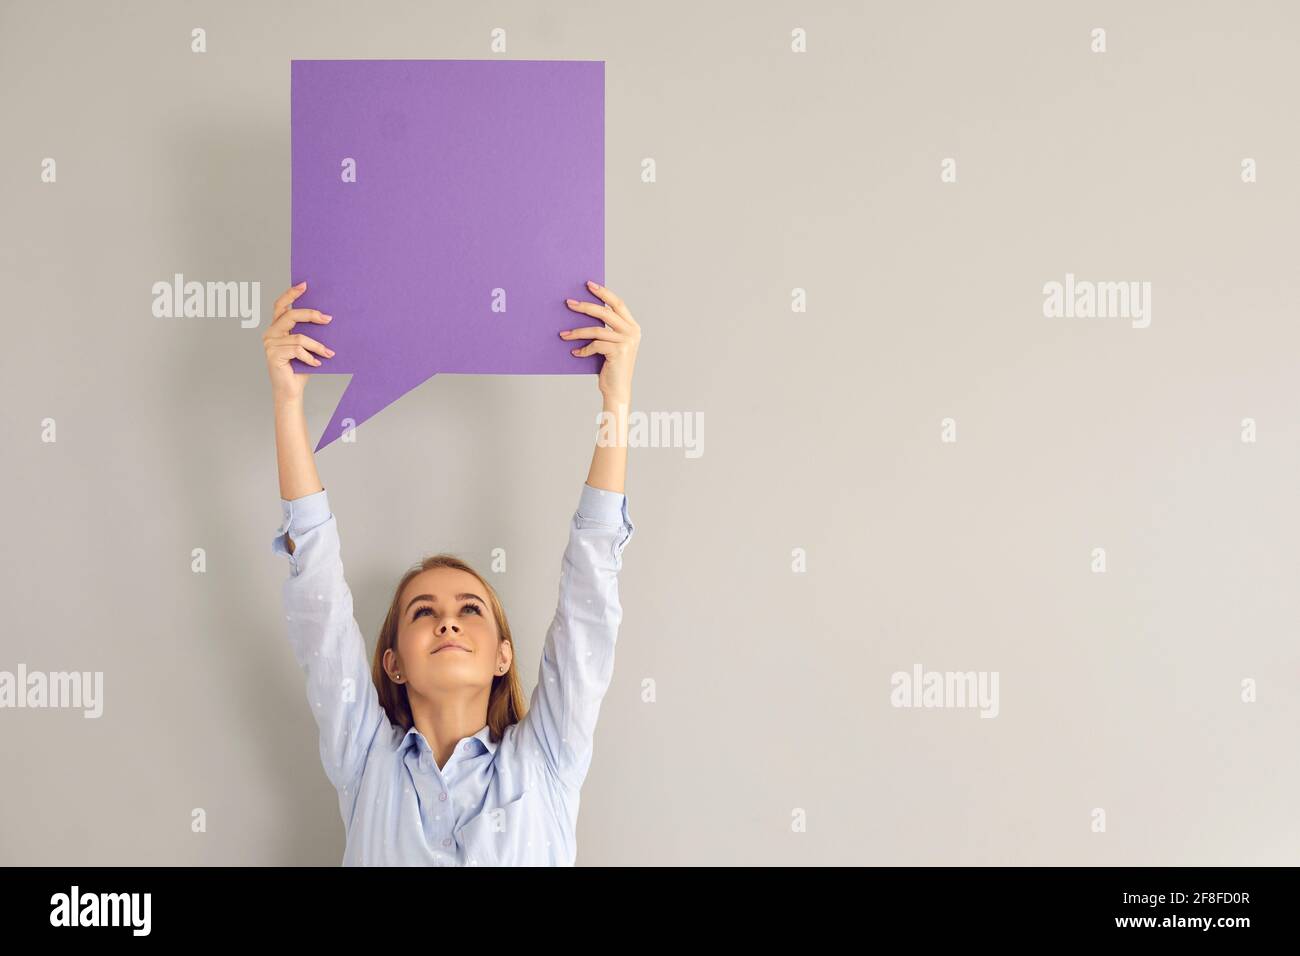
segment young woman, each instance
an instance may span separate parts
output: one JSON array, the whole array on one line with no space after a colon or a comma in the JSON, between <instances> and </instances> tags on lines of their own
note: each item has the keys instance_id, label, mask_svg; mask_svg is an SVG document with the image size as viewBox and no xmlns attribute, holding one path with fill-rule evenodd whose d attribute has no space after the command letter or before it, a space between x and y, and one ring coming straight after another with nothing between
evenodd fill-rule
<instances>
[{"instance_id":1,"label":"young woman","mask_svg":"<svg viewBox=\"0 0 1300 956\"><path fill-rule=\"evenodd\" d=\"M287 556L291 571L281 591L289 639L307 678L307 699L320 731L320 752L326 774L336 788L347 838L343 865L573 865L579 793L590 763L599 707L611 680L616 638L622 615L617 586L624 548L633 533L625 494L627 414L641 329L621 299L595 283L587 284L603 304L566 300L570 308L601 323L558 333L565 341L591 340L574 355L604 354L598 385L613 432L602 432L573 516L561 566L558 607L545 637L532 702L525 704L510 627L494 588L470 566L449 554L434 554L408 570L398 582L370 666L344 574L337 525L315 467L302 407L306 375L293 372L291 357L321 367L334 352L293 328L300 323L329 323L331 316L291 306L306 288L303 282L280 297L263 338L274 398L278 468L284 521L273 541L273 550Z\"/></svg>"}]
</instances>

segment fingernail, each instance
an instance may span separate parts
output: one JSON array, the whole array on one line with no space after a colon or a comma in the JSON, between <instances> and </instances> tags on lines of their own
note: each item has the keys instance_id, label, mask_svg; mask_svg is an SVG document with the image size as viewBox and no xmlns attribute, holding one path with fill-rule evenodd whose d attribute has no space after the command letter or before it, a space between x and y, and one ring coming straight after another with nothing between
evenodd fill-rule
<instances>
[{"instance_id":1,"label":"fingernail","mask_svg":"<svg viewBox=\"0 0 1300 956\"><path fill-rule=\"evenodd\" d=\"M571 349L571 354L575 355L578 353L579 349Z\"/></svg>"},{"instance_id":2,"label":"fingernail","mask_svg":"<svg viewBox=\"0 0 1300 956\"><path fill-rule=\"evenodd\" d=\"M322 318L327 321L332 320L332 315L326 314L322 314Z\"/></svg>"},{"instance_id":3,"label":"fingernail","mask_svg":"<svg viewBox=\"0 0 1300 956\"><path fill-rule=\"evenodd\" d=\"M333 357L335 353L334 350L326 348L326 352L327 356L332 357Z\"/></svg>"},{"instance_id":4,"label":"fingernail","mask_svg":"<svg viewBox=\"0 0 1300 956\"><path fill-rule=\"evenodd\" d=\"M575 300L569 298L565 300L566 304L572 305L575 304Z\"/></svg>"},{"instance_id":5,"label":"fingernail","mask_svg":"<svg viewBox=\"0 0 1300 956\"><path fill-rule=\"evenodd\" d=\"M601 287L596 283L594 281L588 280L587 283L588 286L594 289L599 288Z\"/></svg>"},{"instance_id":6,"label":"fingernail","mask_svg":"<svg viewBox=\"0 0 1300 956\"><path fill-rule=\"evenodd\" d=\"M558 334L562 337L566 336L570 333L567 331L560 331Z\"/></svg>"},{"instance_id":7,"label":"fingernail","mask_svg":"<svg viewBox=\"0 0 1300 956\"><path fill-rule=\"evenodd\" d=\"M295 286L295 288L302 288L306 286L306 281L302 281Z\"/></svg>"}]
</instances>

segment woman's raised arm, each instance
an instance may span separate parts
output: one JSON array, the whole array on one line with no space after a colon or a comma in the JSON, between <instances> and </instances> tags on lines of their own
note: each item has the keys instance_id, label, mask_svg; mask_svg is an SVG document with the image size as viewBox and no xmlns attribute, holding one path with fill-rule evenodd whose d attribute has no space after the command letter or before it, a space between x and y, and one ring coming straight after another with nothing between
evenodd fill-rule
<instances>
[{"instance_id":1,"label":"woman's raised arm","mask_svg":"<svg viewBox=\"0 0 1300 956\"><path fill-rule=\"evenodd\" d=\"M320 755L325 772L338 791L344 824L349 823L355 804L359 779L375 739L392 730L370 676L364 638L354 616L352 595L345 581L337 523L318 475L307 433L302 397L307 375L295 373L289 359L296 357L318 366L322 364L311 352L329 357L333 352L308 336L293 333L295 322L328 322L330 317L313 310L290 309L291 303L306 288L305 283L287 291L276 303L274 320L264 335L268 367L273 385L278 468L284 521L272 540L272 550L289 557L290 573L281 588L286 630L297 660L307 679L307 699L320 732Z\"/></svg>"},{"instance_id":2,"label":"woman's raised arm","mask_svg":"<svg viewBox=\"0 0 1300 956\"><path fill-rule=\"evenodd\" d=\"M330 358L334 352L308 335L293 332L295 324L302 322L325 324L333 318L316 310L290 308L292 304L307 288L304 282L289 289L275 301L272 321L263 337L275 408L275 431L281 499L293 500L322 490L308 436L303 405L303 394L308 376L294 372L290 360L296 358L316 366L323 364L312 352Z\"/></svg>"},{"instance_id":3,"label":"woman's raised arm","mask_svg":"<svg viewBox=\"0 0 1300 956\"><path fill-rule=\"evenodd\" d=\"M589 281L588 288L606 304L600 305L570 299L565 302L573 311L599 319L604 324L561 331L559 336L571 341L589 339L588 345L571 350L575 356L586 356L599 353L605 356L597 383L603 399L602 424L586 483L594 488L622 494L625 490L627 463L627 433L633 374L642 330L623 300L608 289Z\"/></svg>"},{"instance_id":4,"label":"woman's raised arm","mask_svg":"<svg viewBox=\"0 0 1300 956\"><path fill-rule=\"evenodd\" d=\"M627 463L627 423L633 371L641 330L622 300L608 289L588 283L606 305L568 301L569 308L601 320L605 324L561 332L563 338L592 340L574 355L604 354L598 385L603 399L602 422L588 476L571 521L569 539L562 560L557 608L544 642L537 683L521 728L522 745L536 749L555 778L570 791L577 791L585 780L594 751L594 737L600 706L612 679L616 644L623 613L617 588L623 552L634 532L624 491Z\"/></svg>"}]
</instances>

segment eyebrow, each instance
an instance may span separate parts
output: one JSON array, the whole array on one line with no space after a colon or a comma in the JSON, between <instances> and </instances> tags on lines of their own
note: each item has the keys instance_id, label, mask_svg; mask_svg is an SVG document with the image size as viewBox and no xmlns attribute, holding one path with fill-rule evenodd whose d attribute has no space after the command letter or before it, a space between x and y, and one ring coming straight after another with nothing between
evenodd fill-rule
<instances>
[{"instance_id":1,"label":"eyebrow","mask_svg":"<svg viewBox=\"0 0 1300 956\"><path fill-rule=\"evenodd\" d=\"M405 613L409 612L414 604L421 600L426 600L437 603L435 595L423 594L414 597L408 604ZM476 599L481 603L486 604L485 600L477 595L470 593L462 593L455 595L455 600Z\"/></svg>"}]
</instances>

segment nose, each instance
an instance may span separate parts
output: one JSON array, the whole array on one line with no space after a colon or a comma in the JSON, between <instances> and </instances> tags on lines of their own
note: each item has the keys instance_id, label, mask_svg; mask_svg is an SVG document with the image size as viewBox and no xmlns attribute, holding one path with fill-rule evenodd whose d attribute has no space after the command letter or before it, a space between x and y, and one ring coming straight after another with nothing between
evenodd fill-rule
<instances>
[{"instance_id":1,"label":"nose","mask_svg":"<svg viewBox=\"0 0 1300 956\"><path fill-rule=\"evenodd\" d=\"M453 622L445 622L437 628L437 633L441 635L445 635L450 631L453 633L459 633L459 627Z\"/></svg>"}]
</instances>

